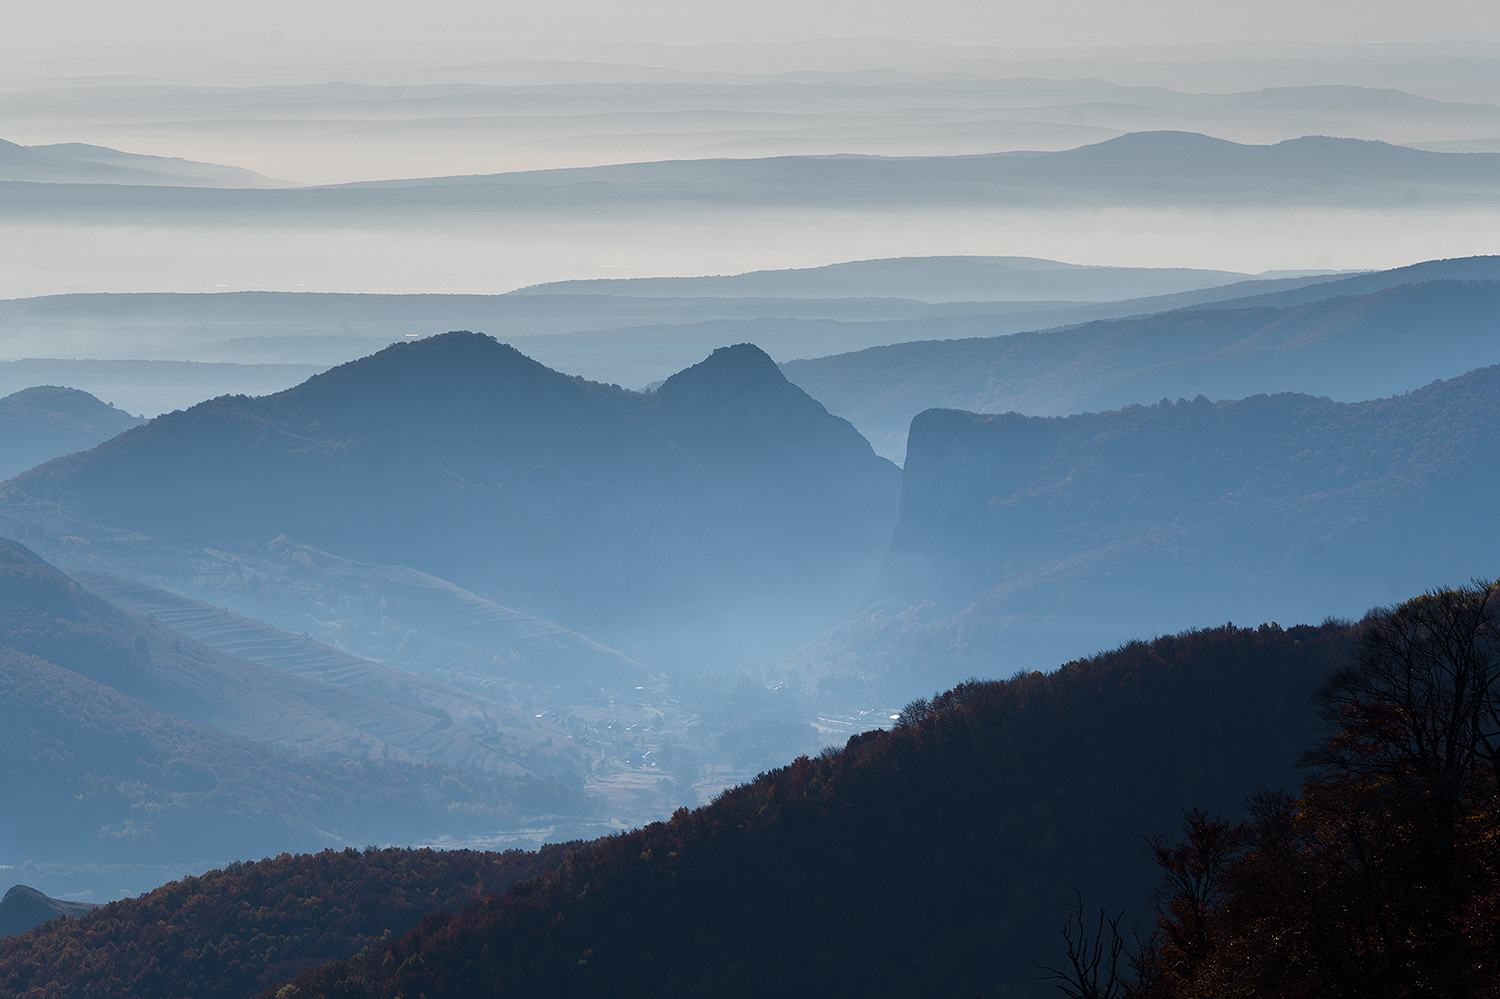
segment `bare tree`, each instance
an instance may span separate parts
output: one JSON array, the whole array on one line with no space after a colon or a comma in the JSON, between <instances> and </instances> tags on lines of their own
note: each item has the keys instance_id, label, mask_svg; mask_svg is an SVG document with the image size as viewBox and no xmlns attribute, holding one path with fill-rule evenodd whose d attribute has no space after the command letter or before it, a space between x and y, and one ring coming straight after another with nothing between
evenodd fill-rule
<instances>
[{"instance_id":1,"label":"bare tree","mask_svg":"<svg viewBox=\"0 0 1500 999\"><path fill-rule=\"evenodd\" d=\"M1479 580L1466 587L1431 591L1396 606L1371 612L1360 624L1353 662L1333 675L1314 695L1325 719L1338 728L1334 738L1304 756L1304 764L1361 777L1392 777L1405 773L1457 787L1481 766L1500 773L1500 583Z\"/></svg>"},{"instance_id":2,"label":"bare tree","mask_svg":"<svg viewBox=\"0 0 1500 999\"><path fill-rule=\"evenodd\" d=\"M1032 965L1047 974L1038 976L1039 981L1056 981L1059 989L1072 999L1115 999L1123 994L1126 985L1120 974L1120 962L1124 949L1124 941L1118 929L1124 911L1110 920L1102 907L1099 911L1098 921L1090 940L1085 907L1080 891L1074 889L1075 900L1061 930L1065 942L1068 968L1060 969L1039 963L1033 958ZM1109 939L1105 940L1106 929Z\"/></svg>"}]
</instances>

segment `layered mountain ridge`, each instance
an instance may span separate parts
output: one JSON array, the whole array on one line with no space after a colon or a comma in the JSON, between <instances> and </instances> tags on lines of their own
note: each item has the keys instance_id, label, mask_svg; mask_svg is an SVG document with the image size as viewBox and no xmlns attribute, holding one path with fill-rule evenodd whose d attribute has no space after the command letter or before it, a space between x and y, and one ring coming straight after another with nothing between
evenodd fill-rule
<instances>
[{"instance_id":1,"label":"layered mountain ridge","mask_svg":"<svg viewBox=\"0 0 1500 999\"><path fill-rule=\"evenodd\" d=\"M1496 306L1500 301L1500 257L1438 261L1394 271L1325 282L1307 288L1053 330L989 337L918 341L828 357L782 363L788 376L860 427L887 454L899 454L912 417L928 407L1054 415L1111 409L1166 398L1239 398L1260 392L1304 391L1352 402L1409 390L1436 378L1449 378L1500 359Z\"/></svg>"},{"instance_id":2,"label":"layered mountain ridge","mask_svg":"<svg viewBox=\"0 0 1500 999\"><path fill-rule=\"evenodd\" d=\"M632 646L653 627L735 612L735 603L770 596L802 630L843 612L869 583L894 521L900 471L874 454L856 431L788 382L768 357L750 345L720 350L648 395L561 375L482 335L454 333L394 346L261 400L227 396L155 420L90 452L53 461L7 483L7 509L16 514L33 507L179 544L261 550L282 535L361 562L410 565L503 602Z\"/></svg>"}]
</instances>

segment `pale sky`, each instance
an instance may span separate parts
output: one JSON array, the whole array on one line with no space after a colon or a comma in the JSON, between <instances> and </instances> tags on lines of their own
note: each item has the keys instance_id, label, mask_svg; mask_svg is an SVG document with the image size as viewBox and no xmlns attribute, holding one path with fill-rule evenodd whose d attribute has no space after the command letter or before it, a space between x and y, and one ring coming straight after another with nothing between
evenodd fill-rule
<instances>
[{"instance_id":1,"label":"pale sky","mask_svg":"<svg viewBox=\"0 0 1500 999\"><path fill-rule=\"evenodd\" d=\"M203 0L65 0L27 4L11 1L0 19L1 48L38 53L83 47L107 51L154 45L195 48L204 56L225 46L299 49L312 44L339 58L372 57L472 60L489 54L512 57L532 51L547 58L566 58L570 42L680 45L874 36L1020 48L1085 45L1200 44L1272 41L1355 44L1451 41L1500 42L1500 4L1487 0L1139 0L761 0L755 3L694 0L538 0L494 2L475 0L259 0L253 4Z\"/></svg>"}]
</instances>

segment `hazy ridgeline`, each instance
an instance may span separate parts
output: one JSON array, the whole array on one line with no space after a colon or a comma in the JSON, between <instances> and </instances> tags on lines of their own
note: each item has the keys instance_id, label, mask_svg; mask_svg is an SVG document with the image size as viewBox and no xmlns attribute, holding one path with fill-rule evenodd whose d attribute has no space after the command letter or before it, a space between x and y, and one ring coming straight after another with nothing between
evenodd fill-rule
<instances>
[{"instance_id":1,"label":"hazy ridgeline","mask_svg":"<svg viewBox=\"0 0 1500 999\"><path fill-rule=\"evenodd\" d=\"M1133 403L1205 395L1218 400L1265 392L1300 391L1351 402L1390 394L1500 360L1495 304L1500 298L1500 257L1441 261L1244 297L1137 317L1097 321L1053 331L1007 336L933 339L784 364L787 375L852 422L888 457L904 461L907 428L918 413L933 407L1049 415L1106 410ZM929 332L966 334L964 319L925 323Z\"/></svg>"},{"instance_id":2,"label":"hazy ridgeline","mask_svg":"<svg viewBox=\"0 0 1500 999\"><path fill-rule=\"evenodd\" d=\"M1309 136L1267 145L1238 144L1189 131L1140 131L1073 149L950 156L795 156L664 161L286 189L238 189L12 181L0 183L0 223L13 237L0 252L9 297L92 291L312 290L378 293L503 291L559 279L698 274L814 266L836 260L915 255L1028 255L1135 266L1179 267L1186 263L1239 272L1343 266L1390 267L1429 256L1496 252L1497 185L1492 153L1433 152L1371 141Z\"/></svg>"},{"instance_id":3,"label":"hazy ridgeline","mask_svg":"<svg viewBox=\"0 0 1500 999\"><path fill-rule=\"evenodd\" d=\"M324 367L363 356L396 341L464 327L493 334L558 370L636 388L664 379L727 343L754 341L779 360L832 354L919 337L971 331L994 335L1310 284L1326 277L1278 275L1245 282L1246 275L1204 270L1088 267L1025 258L947 257L855 262L810 269L753 273L721 278L571 282L526 288L507 295L353 295L267 292L51 296L0 303L0 391L51 382L81 388L148 417L222 394L262 395L290 387Z\"/></svg>"}]
</instances>

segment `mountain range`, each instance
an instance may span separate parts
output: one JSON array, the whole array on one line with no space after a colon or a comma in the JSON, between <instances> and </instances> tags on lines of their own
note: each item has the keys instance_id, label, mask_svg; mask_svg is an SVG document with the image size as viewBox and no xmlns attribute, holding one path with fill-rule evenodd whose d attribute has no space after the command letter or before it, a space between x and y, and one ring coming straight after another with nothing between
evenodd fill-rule
<instances>
[{"instance_id":1,"label":"mountain range","mask_svg":"<svg viewBox=\"0 0 1500 999\"><path fill-rule=\"evenodd\" d=\"M1416 75L1392 75L1389 50L1360 72L1343 51L1332 69L1326 53L1298 55L1318 65L1297 82L1330 84L1353 72L1364 86L1306 85L1265 87L1258 68L1164 86L1124 84L1098 78L1102 74L1144 81L1140 66L1047 56L1017 61L1015 51L974 62L966 50L957 65L948 61L958 50L914 54L898 68L760 72L525 61L487 68L483 81L363 85L351 82L230 86L81 83L67 88L19 88L0 95L0 133L56 138L86 134L101 142L134 148L145 131L157 143L209 160L250 164L265 173L313 183L572 165L727 156L852 153L897 156L1069 148L1144 129L1180 129L1246 142L1273 142L1303 134L1340 135L1432 148L1495 150L1500 110L1495 103L1490 56L1422 57ZM894 59L882 38L878 63ZM784 69L793 71L807 56L799 54Z\"/></svg>"},{"instance_id":2,"label":"mountain range","mask_svg":"<svg viewBox=\"0 0 1500 999\"><path fill-rule=\"evenodd\" d=\"M43 296L0 302L0 339L10 360L0 360L0 392L51 382L92 391L151 417L222 394L263 395L286 388L331 365L365 356L397 341L460 327L490 333L557 370L635 388L662 380L727 343L754 341L779 361L846 352L884 343L977 329L989 335L1152 311L1317 283L1333 276L1249 276L1188 269L1084 267L1026 258L962 257L857 261L832 267L643 282L661 293L644 296L640 281L599 282L573 293L542 286L502 295L364 295L291 292L150 293ZM890 320L935 321L934 327L904 325ZM737 297L756 289L775 296ZM1047 301L1062 293L1081 301ZM1130 301L1100 301L1117 294Z\"/></svg>"},{"instance_id":3,"label":"mountain range","mask_svg":"<svg viewBox=\"0 0 1500 999\"><path fill-rule=\"evenodd\" d=\"M1058 415L1203 394L1219 400L1264 392L1301 391L1354 402L1402 391L1500 360L1500 339L1496 339L1495 303L1500 300L1500 257L1431 262L1376 274L1326 281L1302 288L1054 330L1013 335L917 341L810 360L782 362L789 377L851 421L889 456L900 454L911 418L929 407ZM962 331L957 321L927 322L927 329Z\"/></svg>"},{"instance_id":4,"label":"mountain range","mask_svg":"<svg viewBox=\"0 0 1500 999\"><path fill-rule=\"evenodd\" d=\"M846 298L907 299L925 302L1072 302L1120 300L1215 288L1255 277L1244 273L1182 268L1141 268L1074 265L1028 257L950 256L857 261L815 267L762 271L730 275L558 281L519 289L515 295L611 295L659 298L703 297L725 298L798 299ZM1269 279L1322 275L1264 274Z\"/></svg>"},{"instance_id":5,"label":"mountain range","mask_svg":"<svg viewBox=\"0 0 1500 999\"><path fill-rule=\"evenodd\" d=\"M12 220L97 221L153 218L157 225L183 218L212 216L226 223L255 216L261 224L324 221L376 215L395 222L437 212L518 213L691 208L815 208L820 209L1193 207L1236 208L1305 207L1388 210L1415 207L1493 206L1500 192L1495 163L1500 153L1446 153L1413 149L1375 141L1306 136L1269 145L1241 144L1190 132L1148 130L1056 152L1014 152L953 156L884 157L851 155L679 160L480 175L372 181L285 190L132 187L115 184L49 184L14 180L0 183L0 216Z\"/></svg>"},{"instance_id":6,"label":"mountain range","mask_svg":"<svg viewBox=\"0 0 1500 999\"><path fill-rule=\"evenodd\" d=\"M105 147L75 142L35 146L23 146L0 139L0 181L58 184L98 184L167 187L252 188L286 187L290 185L241 168L189 161L185 159L127 153Z\"/></svg>"},{"instance_id":7,"label":"mountain range","mask_svg":"<svg viewBox=\"0 0 1500 999\"><path fill-rule=\"evenodd\" d=\"M1241 144L1190 132L1148 130L1057 152L1014 152L951 157L890 157L845 156L683 160L474 176L362 182L325 189L359 194L361 203L373 192L386 192L389 206L460 202L533 208L556 203L564 193L574 204L696 202L712 204L815 205L821 208L867 205L1079 206L1154 205L1389 207L1403 204L1490 203L1500 191L1495 165L1500 153L1434 153L1372 141L1306 136L1269 145Z\"/></svg>"},{"instance_id":8,"label":"mountain range","mask_svg":"<svg viewBox=\"0 0 1500 999\"><path fill-rule=\"evenodd\" d=\"M281 535L360 562L405 565L465 586L504 605L569 623L619 649L645 642L679 662L712 655L708 663L737 661L722 649L729 634L741 657L780 639L762 634L750 606L764 600L789 632L813 634L858 600L874 571L896 513L900 471L874 454L855 430L788 382L765 354L748 345L721 350L644 395L555 373L485 336L457 333L394 346L263 399L225 397L157 419L88 453L44 465L7 484L8 510L39 503L67 516L180 544L264 553Z\"/></svg>"}]
</instances>

